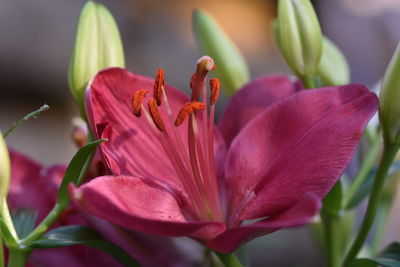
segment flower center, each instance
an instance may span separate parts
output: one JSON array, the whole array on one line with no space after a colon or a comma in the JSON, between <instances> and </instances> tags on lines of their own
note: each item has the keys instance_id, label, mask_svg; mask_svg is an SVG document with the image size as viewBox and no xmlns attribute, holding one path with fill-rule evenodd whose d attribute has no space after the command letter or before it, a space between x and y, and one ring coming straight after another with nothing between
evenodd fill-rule
<instances>
[{"instance_id":1,"label":"flower center","mask_svg":"<svg viewBox=\"0 0 400 267\"><path fill-rule=\"evenodd\" d=\"M150 133L157 139L167 155L187 195L193 210L190 214L195 220L211 220L224 221L219 181L216 172L216 166L214 154L214 126L215 104L219 94L220 86L219 80L215 78L210 78L210 100L207 104L207 94L206 77L207 73L215 68L214 62L209 56L204 56L197 61L197 68L191 79L190 84L192 91L191 100L183 105L178 114L173 114L164 88L165 80L164 71L160 68L156 74L153 96L147 103L147 109L142 103L148 92L144 89L138 90L134 93L132 101L133 114L140 118L143 113L154 131ZM176 128L181 126L187 120L187 140L185 140ZM166 113L168 128L164 122L162 112ZM160 109L162 103L164 108Z\"/></svg>"}]
</instances>

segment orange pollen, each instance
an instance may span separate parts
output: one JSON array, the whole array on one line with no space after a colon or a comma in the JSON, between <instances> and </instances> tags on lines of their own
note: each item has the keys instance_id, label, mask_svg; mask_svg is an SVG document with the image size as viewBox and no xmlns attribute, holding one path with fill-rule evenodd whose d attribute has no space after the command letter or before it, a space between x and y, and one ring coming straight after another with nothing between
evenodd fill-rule
<instances>
[{"instance_id":1,"label":"orange pollen","mask_svg":"<svg viewBox=\"0 0 400 267\"><path fill-rule=\"evenodd\" d=\"M160 68L160 69L157 70L155 79L154 88L153 98L156 100L158 106L162 105L161 104L161 100L163 87L165 83L165 77L164 70Z\"/></svg>"},{"instance_id":2,"label":"orange pollen","mask_svg":"<svg viewBox=\"0 0 400 267\"><path fill-rule=\"evenodd\" d=\"M205 104L201 102L195 101L193 102L188 102L184 104L184 105L178 114L174 124L177 126L181 125L185 120L188 115L193 113L196 111L201 110L205 110Z\"/></svg>"},{"instance_id":3,"label":"orange pollen","mask_svg":"<svg viewBox=\"0 0 400 267\"><path fill-rule=\"evenodd\" d=\"M154 98L150 100L149 99L148 106L149 112L152 119L157 128L162 132L166 130L165 129L160 113L155 99Z\"/></svg>"},{"instance_id":4,"label":"orange pollen","mask_svg":"<svg viewBox=\"0 0 400 267\"><path fill-rule=\"evenodd\" d=\"M138 117L142 116L141 115L141 105L148 92L148 91L144 89L142 89L135 91L135 92L132 99L132 106L133 114Z\"/></svg>"},{"instance_id":5,"label":"orange pollen","mask_svg":"<svg viewBox=\"0 0 400 267\"><path fill-rule=\"evenodd\" d=\"M220 90L220 83L219 79L215 78L211 78L210 81L210 88L211 92L210 101L210 105L214 105L218 98Z\"/></svg>"}]
</instances>

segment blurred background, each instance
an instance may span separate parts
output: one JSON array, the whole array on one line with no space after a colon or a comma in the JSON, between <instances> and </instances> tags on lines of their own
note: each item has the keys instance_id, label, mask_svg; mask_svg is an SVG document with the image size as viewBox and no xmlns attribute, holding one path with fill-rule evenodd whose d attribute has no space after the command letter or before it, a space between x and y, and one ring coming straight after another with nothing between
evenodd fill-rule
<instances>
[{"instance_id":1,"label":"blurred background","mask_svg":"<svg viewBox=\"0 0 400 267\"><path fill-rule=\"evenodd\" d=\"M47 102L51 109L17 129L7 140L9 145L47 164L68 162L76 150L70 140L71 118L78 114L67 85L67 72L74 39L76 23L81 9L86 0L0 0L0 129L4 131L15 121ZM110 9L119 25L124 45L127 66L130 70L143 75L152 76L158 67L165 68L168 83L178 88L186 89L197 59L200 55L191 28L192 11L198 7L212 13L242 51L250 65L252 77L279 72L290 73L274 44L271 22L276 15L276 0L134 0L98 0ZM337 44L348 58L352 72L352 81L372 85L380 79L400 37L400 1L396 0L323 0L313 2L321 22L323 32ZM298 229L287 231L282 231L257 240L249 244L253 249L247 255L254 266L281 266L322 266L322 254L315 246L307 230ZM393 222L387 227L399 237L398 228ZM399 216L391 221L399 221Z\"/></svg>"}]
</instances>

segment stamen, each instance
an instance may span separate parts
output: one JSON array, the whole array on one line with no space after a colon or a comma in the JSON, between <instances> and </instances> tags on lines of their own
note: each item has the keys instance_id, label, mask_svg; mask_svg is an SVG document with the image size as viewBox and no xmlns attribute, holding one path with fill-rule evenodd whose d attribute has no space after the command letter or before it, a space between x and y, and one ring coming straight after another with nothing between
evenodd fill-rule
<instances>
[{"instance_id":1,"label":"stamen","mask_svg":"<svg viewBox=\"0 0 400 267\"><path fill-rule=\"evenodd\" d=\"M132 99L132 106L133 114L138 117L142 116L141 115L141 105L148 92L148 91L144 89L140 89L135 92Z\"/></svg>"},{"instance_id":2,"label":"stamen","mask_svg":"<svg viewBox=\"0 0 400 267\"><path fill-rule=\"evenodd\" d=\"M154 90L153 97L156 101L158 106L162 105L161 104L162 93L162 89L165 83L165 77L164 70L160 68L160 69L157 70L154 86Z\"/></svg>"},{"instance_id":3,"label":"stamen","mask_svg":"<svg viewBox=\"0 0 400 267\"><path fill-rule=\"evenodd\" d=\"M210 81L210 89L211 93L210 98L210 105L214 105L218 98L220 90L220 83L219 79L215 78L211 78Z\"/></svg>"},{"instance_id":4,"label":"stamen","mask_svg":"<svg viewBox=\"0 0 400 267\"><path fill-rule=\"evenodd\" d=\"M185 120L188 115L193 113L196 111L205 109L205 104L200 102L194 101L196 102L187 102L182 108L178 114L174 124L177 126L181 125Z\"/></svg>"},{"instance_id":5,"label":"stamen","mask_svg":"<svg viewBox=\"0 0 400 267\"><path fill-rule=\"evenodd\" d=\"M152 119L157 128L162 132L166 131L160 114L158 109L157 104L155 99L151 99L150 101L149 99L148 106L149 112Z\"/></svg>"},{"instance_id":6,"label":"stamen","mask_svg":"<svg viewBox=\"0 0 400 267\"><path fill-rule=\"evenodd\" d=\"M199 101L200 96L200 92L206 76L208 72L215 69L215 65L213 60L211 57L207 56L202 56L197 62L197 67L196 71L192 76L190 84L192 91L191 101Z\"/></svg>"}]
</instances>

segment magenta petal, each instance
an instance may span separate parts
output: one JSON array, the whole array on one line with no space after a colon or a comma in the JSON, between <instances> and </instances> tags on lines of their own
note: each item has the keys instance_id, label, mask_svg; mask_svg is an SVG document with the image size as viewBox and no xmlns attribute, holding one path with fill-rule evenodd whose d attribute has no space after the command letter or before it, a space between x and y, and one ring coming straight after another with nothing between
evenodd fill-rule
<instances>
[{"instance_id":1,"label":"magenta petal","mask_svg":"<svg viewBox=\"0 0 400 267\"><path fill-rule=\"evenodd\" d=\"M179 187L179 183L174 170L165 152L156 137L157 132L154 131L143 114L140 118L135 117L132 112L132 98L135 91L141 89L150 90L143 103L147 108L147 103L153 94L153 86L154 80L131 73L123 69L117 68L110 68L102 71L96 75L88 90L86 101L87 116L94 131L96 138L107 138L109 142L105 142L100 146L108 166L115 175L131 175L139 177L151 177L165 180ZM184 94L169 86L164 86L172 109L172 114L177 114L179 110L188 99ZM169 120L163 103L160 109L166 128L170 128ZM176 128L180 135L187 136L187 128L183 126Z\"/></svg>"},{"instance_id":2,"label":"magenta petal","mask_svg":"<svg viewBox=\"0 0 400 267\"><path fill-rule=\"evenodd\" d=\"M49 168L45 168L40 164L29 158L13 150L10 151L11 165L11 182L8 197L8 201L12 209L17 209L24 208L38 211L38 219L40 220L44 218L51 209L55 200L59 185L65 170L65 166L59 165L55 165Z\"/></svg>"},{"instance_id":3,"label":"magenta petal","mask_svg":"<svg viewBox=\"0 0 400 267\"><path fill-rule=\"evenodd\" d=\"M249 225L241 226L237 228L229 229L206 244L209 247L221 253L229 253L233 251L243 244L257 237L271 233L282 228L294 227L303 225L311 221L320 208L320 202L316 196L309 194L307 194L297 201L293 206L279 214L270 218L265 219Z\"/></svg>"},{"instance_id":4,"label":"magenta petal","mask_svg":"<svg viewBox=\"0 0 400 267\"><path fill-rule=\"evenodd\" d=\"M216 222L192 222L187 220L184 216L181 209L182 202L177 197L171 188L167 188L166 186L156 185L138 178L123 176L116 177L108 176L104 176L95 179L79 188L72 188L72 193L75 199L75 204L85 211L126 228L156 234L171 236L191 236L206 240L214 237L225 230L225 224Z\"/></svg>"},{"instance_id":5,"label":"magenta petal","mask_svg":"<svg viewBox=\"0 0 400 267\"><path fill-rule=\"evenodd\" d=\"M228 146L233 139L248 122L255 116L261 112L266 108L278 100L301 90L302 88L301 83L292 81L287 75L272 75L258 78L246 85L234 95L225 109L222 115L219 123L219 127L225 139Z\"/></svg>"},{"instance_id":6,"label":"magenta petal","mask_svg":"<svg viewBox=\"0 0 400 267\"><path fill-rule=\"evenodd\" d=\"M225 172L230 189L231 203L231 220L242 220L270 216L292 205L305 193L310 192L321 198L325 195L337 180L350 160L368 121L377 110L377 97L362 85L350 85L346 86L326 88L315 90L304 91L284 99L268 108L248 124L233 141L228 152Z\"/></svg>"},{"instance_id":7,"label":"magenta petal","mask_svg":"<svg viewBox=\"0 0 400 267\"><path fill-rule=\"evenodd\" d=\"M203 260L203 247L197 242L188 238L186 239L179 237L169 237L157 235L153 235L142 232L130 230L117 226L100 218L84 213L85 217L89 224L102 234L105 239L117 245L123 249L128 253L143 267L162 266L196 266Z\"/></svg>"}]
</instances>

